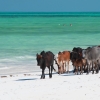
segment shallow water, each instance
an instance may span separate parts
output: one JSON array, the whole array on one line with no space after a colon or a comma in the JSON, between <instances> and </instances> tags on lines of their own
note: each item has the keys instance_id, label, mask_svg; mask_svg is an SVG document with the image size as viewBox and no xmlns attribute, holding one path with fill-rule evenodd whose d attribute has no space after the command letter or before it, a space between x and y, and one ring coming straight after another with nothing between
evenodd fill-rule
<instances>
[{"instance_id":1,"label":"shallow water","mask_svg":"<svg viewBox=\"0 0 100 100\"><path fill-rule=\"evenodd\" d=\"M100 38L99 40L100 34L100 13L0 13L0 71L3 75L3 71L5 73L10 73L28 72L33 71L37 68L36 59L36 54L41 52L43 50L47 51L51 51L55 54L56 54L60 51L66 50L70 50L70 51L75 47L79 47L86 48L89 46L99 45L100 43Z\"/></svg>"}]
</instances>

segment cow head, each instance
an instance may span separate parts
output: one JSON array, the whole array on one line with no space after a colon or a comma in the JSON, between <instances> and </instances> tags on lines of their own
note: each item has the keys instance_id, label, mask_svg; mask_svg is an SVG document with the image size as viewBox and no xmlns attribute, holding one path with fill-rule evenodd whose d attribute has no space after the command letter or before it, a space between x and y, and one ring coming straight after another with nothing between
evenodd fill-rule
<instances>
[{"instance_id":1,"label":"cow head","mask_svg":"<svg viewBox=\"0 0 100 100\"><path fill-rule=\"evenodd\" d=\"M84 59L86 56L86 50L85 48L82 52L82 55Z\"/></svg>"},{"instance_id":2,"label":"cow head","mask_svg":"<svg viewBox=\"0 0 100 100\"><path fill-rule=\"evenodd\" d=\"M41 67L43 62L43 58L42 55L38 54L36 55L37 65L38 67L39 65L41 69Z\"/></svg>"},{"instance_id":3,"label":"cow head","mask_svg":"<svg viewBox=\"0 0 100 100\"><path fill-rule=\"evenodd\" d=\"M70 55L70 59L72 62L77 60L75 59L82 59L82 54L75 52L71 52Z\"/></svg>"}]
</instances>

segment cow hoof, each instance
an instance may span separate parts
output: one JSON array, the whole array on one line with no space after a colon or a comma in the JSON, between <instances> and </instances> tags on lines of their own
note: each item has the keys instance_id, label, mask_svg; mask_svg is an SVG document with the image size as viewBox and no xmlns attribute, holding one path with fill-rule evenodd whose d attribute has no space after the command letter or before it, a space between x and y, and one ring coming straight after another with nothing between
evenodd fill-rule
<instances>
[{"instance_id":1,"label":"cow hoof","mask_svg":"<svg viewBox=\"0 0 100 100\"><path fill-rule=\"evenodd\" d=\"M45 76L43 76L43 79L45 79Z\"/></svg>"},{"instance_id":2,"label":"cow hoof","mask_svg":"<svg viewBox=\"0 0 100 100\"><path fill-rule=\"evenodd\" d=\"M97 74L98 74L98 72L94 73Z\"/></svg>"},{"instance_id":3,"label":"cow hoof","mask_svg":"<svg viewBox=\"0 0 100 100\"><path fill-rule=\"evenodd\" d=\"M41 76L40 80L41 79L45 79L45 76Z\"/></svg>"},{"instance_id":4,"label":"cow hoof","mask_svg":"<svg viewBox=\"0 0 100 100\"><path fill-rule=\"evenodd\" d=\"M53 77L48 77L51 78Z\"/></svg>"},{"instance_id":5,"label":"cow hoof","mask_svg":"<svg viewBox=\"0 0 100 100\"><path fill-rule=\"evenodd\" d=\"M39 79L42 79L42 75L41 78Z\"/></svg>"},{"instance_id":6,"label":"cow hoof","mask_svg":"<svg viewBox=\"0 0 100 100\"><path fill-rule=\"evenodd\" d=\"M50 74L49 78L52 78L52 75Z\"/></svg>"},{"instance_id":7,"label":"cow hoof","mask_svg":"<svg viewBox=\"0 0 100 100\"><path fill-rule=\"evenodd\" d=\"M43 77L39 78L42 79L43 79Z\"/></svg>"}]
</instances>

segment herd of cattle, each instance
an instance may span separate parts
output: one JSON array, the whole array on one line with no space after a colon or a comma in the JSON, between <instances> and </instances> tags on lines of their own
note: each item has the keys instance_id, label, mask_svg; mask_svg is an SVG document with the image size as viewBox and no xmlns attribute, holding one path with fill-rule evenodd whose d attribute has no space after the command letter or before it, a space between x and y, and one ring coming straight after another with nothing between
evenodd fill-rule
<instances>
[{"instance_id":1,"label":"herd of cattle","mask_svg":"<svg viewBox=\"0 0 100 100\"><path fill-rule=\"evenodd\" d=\"M75 46L72 51L66 51L60 52L55 56L52 52L48 51L48 52L43 51L39 54L36 55L37 65L40 66L41 70L42 68L42 72L41 79L44 79L45 77L45 76L44 72L46 67L50 68L49 69L49 77L52 78L52 71L55 70L53 64L54 66L54 60L58 67L58 74L61 74L66 72L68 73L69 71L69 63L71 60L74 70L75 74L78 74L79 71L81 75L83 72L89 74L89 73L91 70L93 74L95 70L96 74L97 73L99 72L100 66L100 46L92 46L94 47L89 47L85 49L83 49L79 47L76 48ZM67 72L66 70L66 65L68 65L67 68Z\"/></svg>"}]
</instances>

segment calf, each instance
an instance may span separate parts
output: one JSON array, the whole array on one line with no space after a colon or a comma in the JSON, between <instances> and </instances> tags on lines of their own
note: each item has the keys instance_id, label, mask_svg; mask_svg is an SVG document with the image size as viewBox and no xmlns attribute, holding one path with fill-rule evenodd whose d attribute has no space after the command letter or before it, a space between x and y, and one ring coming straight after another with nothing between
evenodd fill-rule
<instances>
[{"instance_id":1,"label":"calf","mask_svg":"<svg viewBox=\"0 0 100 100\"><path fill-rule=\"evenodd\" d=\"M75 66L75 75L77 73L78 76L78 71L80 71L80 74L83 74L82 70L83 64L83 63L82 59L77 59L72 61L73 66ZM80 70L77 69L81 68L80 69Z\"/></svg>"},{"instance_id":2,"label":"calf","mask_svg":"<svg viewBox=\"0 0 100 100\"><path fill-rule=\"evenodd\" d=\"M58 55L57 59L55 59L55 61L58 67L58 73L60 74L66 72L66 62L68 66L67 71L68 73L69 71L69 66L70 56L70 52L68 51L62 51L64 52L59 52Z\"/></svg>"},{"instance_id":3,"label":"calf","mask_svg":"<svg viewBox=\"0 0 100 100\"><path fill-rule=\"evenodd\" d=\"M73 51L73 52L70 53L70 59L72 63L76 61L78 59L82 59L82 56L78 53ZM75 72L76 68L75 64L74 66L73 64L74 71L72 72Z\"/></svg>"}]
</instances>

